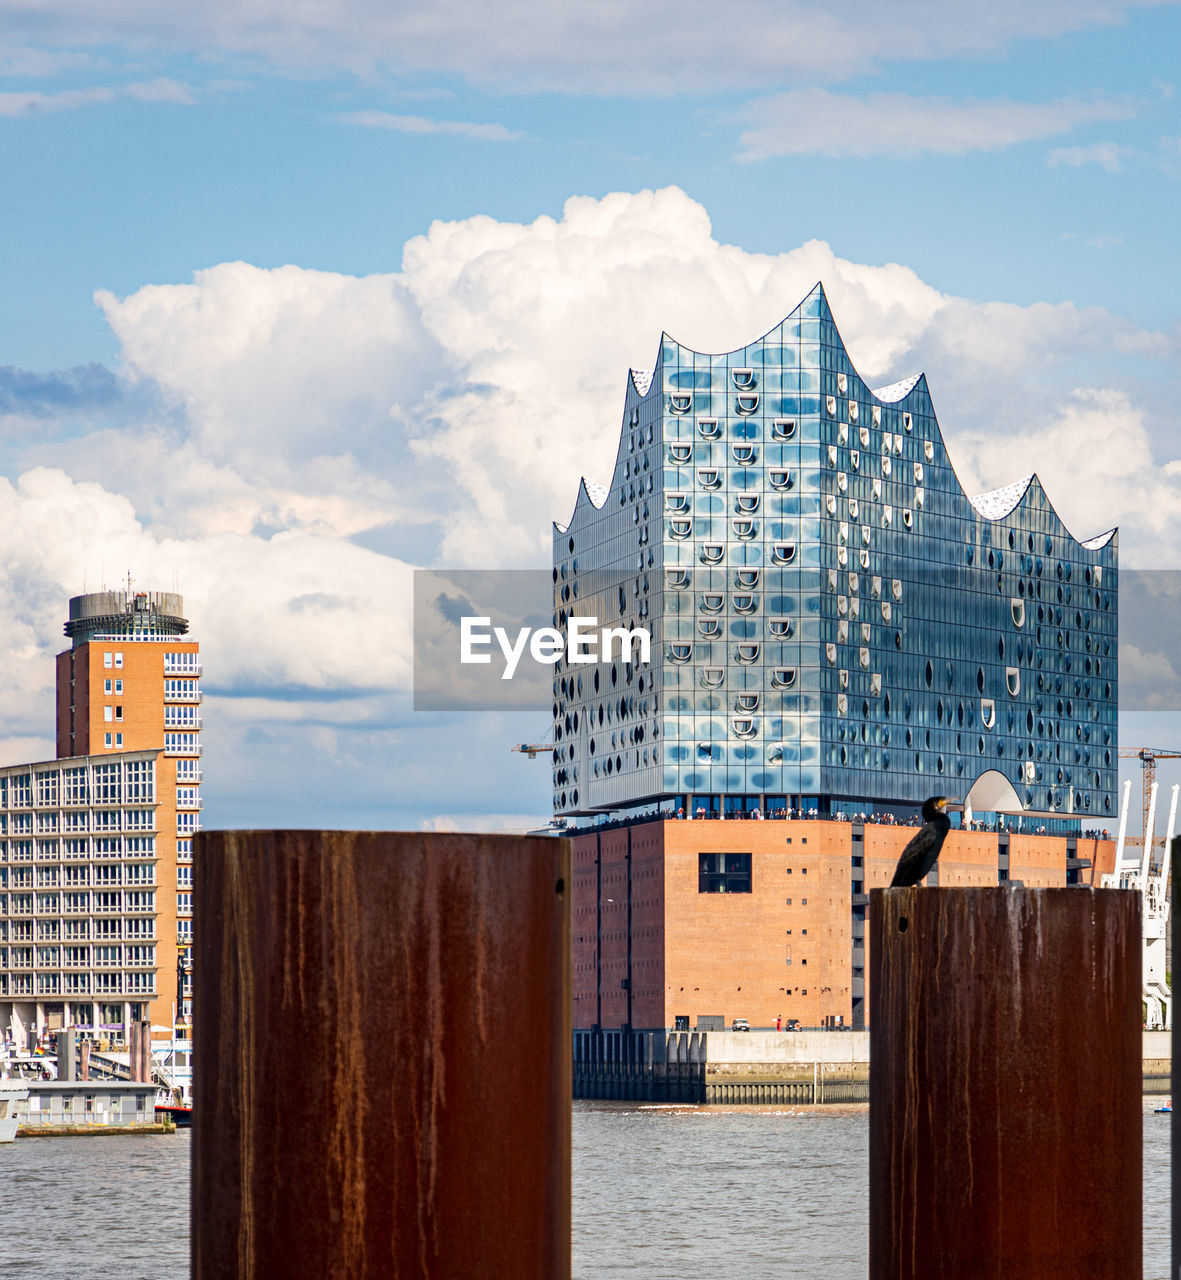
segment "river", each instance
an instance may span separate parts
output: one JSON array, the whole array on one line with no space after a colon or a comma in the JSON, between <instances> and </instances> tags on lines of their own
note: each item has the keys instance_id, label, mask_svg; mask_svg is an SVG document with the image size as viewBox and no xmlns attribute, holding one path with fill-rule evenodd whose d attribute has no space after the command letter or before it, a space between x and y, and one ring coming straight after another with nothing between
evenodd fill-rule
<instances>
[{"instance_id":1,"label":"river","mask_svg":"<svg viewBox=\"0 0 1181 1280\"><path fill-rule=\"evenodd\" d=\"M867 1268L868 1116L864 1108L689 1107L579 1102L573 1116L573 1249L576 1280L627 1275L652 1280L806 1280L863 1280ZM0 1148L0 1277L36 1280L185 1280L188 1257L189 1134L167 1136L25 1139ZM1145 1280L1168 1280L1169 1122L1151 1111L1159 1099L1144 1099Z\"/></svg>"}]
</instances>

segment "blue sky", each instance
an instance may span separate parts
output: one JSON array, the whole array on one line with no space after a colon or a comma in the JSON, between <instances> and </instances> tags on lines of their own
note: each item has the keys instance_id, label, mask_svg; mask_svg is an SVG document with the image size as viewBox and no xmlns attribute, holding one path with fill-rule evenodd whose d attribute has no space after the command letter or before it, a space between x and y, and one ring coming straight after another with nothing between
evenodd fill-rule
<instances>
[{"instance_id":1,"label":"blue sky","mask_svg":"<svg viewBox=\"0 0 1181 1280\"><path fill-rule=\"evenodd\" d=\"M926 368L949 447L970 488L1002 483L1035 468L1080 537L1120 523L1125 564L1181 568L1177 227L1181 224L1181 127L1172 56L1181 43L1179 6L1106 0L922 4L664 3L478 6L467 0L387 11L357 1L297 7L215 0L187 14L124 0L97 18L78 0L0 3L0 281L0 507L8 531L4 657L24 673L0 698L0 749L9 761L50 753L51 665L67 595L132 571L143 584L179 581L205 649L210 688L207 818L214 824L417 826L425 821L526 826L546 811L548 771L501 748L545 724L416 716L409 711L406 612L392 603L416 564L544 564L550 519L566 517L580 473L603 479L611 464L625 369L650 364L662 327L700 349L733 347L770 326L822 276L854 359L881 382ZM487 768L455 786L458 738L479 740ZM1125 728L1173 746L1181 736L1161 714ZM1132 654L1148 669L1168 656Z\"/></svg>"}]
</instances>

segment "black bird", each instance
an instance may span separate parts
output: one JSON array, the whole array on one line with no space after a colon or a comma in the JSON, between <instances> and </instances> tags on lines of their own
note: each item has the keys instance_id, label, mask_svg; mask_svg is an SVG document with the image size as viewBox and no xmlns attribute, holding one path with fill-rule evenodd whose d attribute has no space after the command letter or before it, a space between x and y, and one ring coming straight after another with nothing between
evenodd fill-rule
<instances>
[{"instance_id":1,"label":"black bird","mask_svg":"<svg viewBox=\"0 0 1181 1280\"><path fill-rule=\"evenodd\" d=\"M916 885L926 877L936 862L950 827L950 820L945 811L948 801L947 797L933 797L926 800L921 808L925 824L906 845L900 856L890 887L903 887Z\"/></svg>"}]
</instances>

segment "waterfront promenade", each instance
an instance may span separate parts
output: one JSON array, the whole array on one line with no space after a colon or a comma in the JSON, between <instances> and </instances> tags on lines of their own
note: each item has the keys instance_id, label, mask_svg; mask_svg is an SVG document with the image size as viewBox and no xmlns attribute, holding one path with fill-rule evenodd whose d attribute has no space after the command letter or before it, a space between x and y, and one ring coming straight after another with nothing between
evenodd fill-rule
<instances>
[{"instance_id":1,"label":"waterfront promenade","mask_svg":"<svg viewBox=\"0 0 1181 1280\"><path fill-rule=\"evenodd\" d=\"M574 1098L584 1099L721 1104L813 1104L869 1101L870 1032L806 1030L796 1032L752 1031L574 1032ZM1164 1095L1171 1091L1171 1032L1144 1031L1142 1046L1143 1094Z\"/></svg>"}]
</instances>

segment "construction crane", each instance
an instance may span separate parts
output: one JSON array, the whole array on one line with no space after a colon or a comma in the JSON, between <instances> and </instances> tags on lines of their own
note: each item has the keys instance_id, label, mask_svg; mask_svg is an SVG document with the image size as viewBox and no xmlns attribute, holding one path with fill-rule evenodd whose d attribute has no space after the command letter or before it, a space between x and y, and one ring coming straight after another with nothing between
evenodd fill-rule
<instances>
[{"instance_id":1,"label":"construction crane","mask_svg":"<svg viewBox=\"0 0 1181 1280\"><path fill-rule=\"evenodd\" d=\"M1169 893L1170 849L1175 830L1180 785L1173 785L1165 839L1165 851L1158 868L1153 865L1155 819L1158 785L1154 777L1148 788L1142 854L1139 860L1125 859L1126 831L1132 781L1127 780L1124 784L1113 872L1102 877L1102 887L1127 889L1139 892L1142 900L1142 997L1145 1007L1147 1029L1170 1029L1172 1021L1172 994L1167 979L1167 945L1170 908ZM1145 748L1142 752L1128 751L1127 756L1138 755L1147 769L1151 760L1174 755Z\"/></svg>"},{"instance_id":2,"label":"construction crane","mask_svg":"<svg viewBox=\"0 0 1181 1280\"><path fill-rule=\"evenodd\" d=\"M1148 747L1122 749L1117 753L1121 759L1140 759L1142 766L1142 832L1148 833L1150 825L1150 793L1156 782L1156 759L1181 759L1181 752L1169 751Z\"/></svg>"},{"instance_id":3,"label":"construction crane","mask_svg":"<svg viewBox=\"0 0 1181 1280\"><path fill-rule=\"evenodd\" d=\"M525 754L531 759L535 759L538 754L554 752L554 741L543 738L535 742L516 744L510 749L514 752Z\"/></svg>"}]
</instances>

